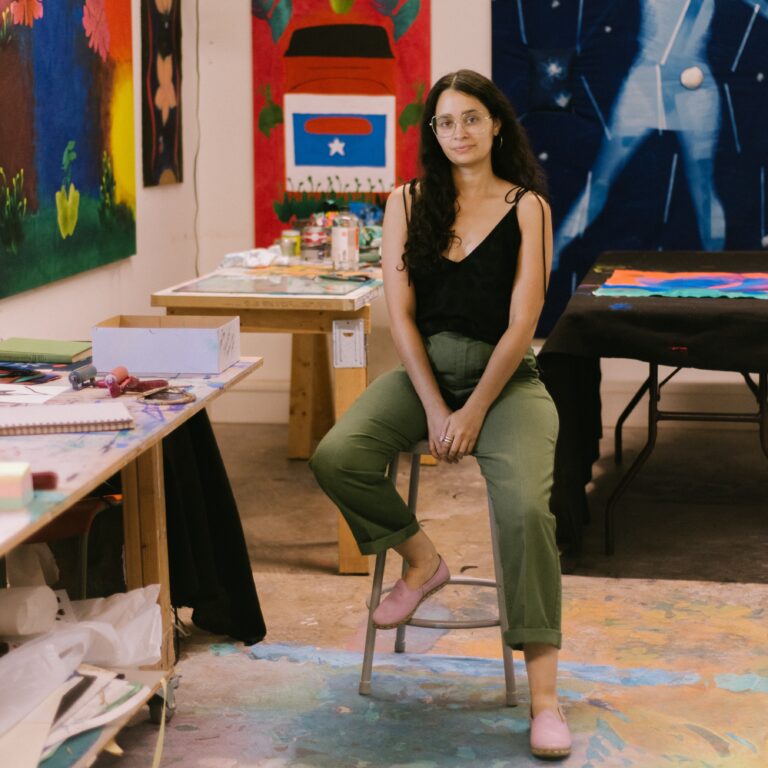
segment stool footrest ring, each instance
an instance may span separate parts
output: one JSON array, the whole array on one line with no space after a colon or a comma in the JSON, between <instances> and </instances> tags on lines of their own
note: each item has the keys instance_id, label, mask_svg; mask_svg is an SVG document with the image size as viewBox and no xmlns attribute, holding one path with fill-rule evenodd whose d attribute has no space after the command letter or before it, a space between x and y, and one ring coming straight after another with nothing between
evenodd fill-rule
<instances>
[{"instance_id":1,"label":"stool footrest ring","mask_svg":"<svg viewBox=\"0 0 768 768\"><path fill-rule=\"evenodd\" d=\"M492 627L497 627L501 625L498 616L494 618L470 620L446 620L444 621L413 618L404 623L408 626L426 628L449 629L468 629Z\"/></svg>"}]
</instances>

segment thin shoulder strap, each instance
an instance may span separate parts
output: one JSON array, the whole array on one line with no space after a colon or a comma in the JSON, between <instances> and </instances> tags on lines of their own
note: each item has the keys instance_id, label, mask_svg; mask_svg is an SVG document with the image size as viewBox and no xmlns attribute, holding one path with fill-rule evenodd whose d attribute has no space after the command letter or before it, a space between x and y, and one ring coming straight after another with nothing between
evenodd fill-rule
<instances>
[{"instance_id":1,"label":"thin shoulder strap","mask_svg":"<svg viewBox=\"0 0 768 768\"><path fill-rule=\"evenodd\" d=\"M413 199L415 196L415 179L413 179L404 186L403 193L403 200L406 222L406 226L409 226L410 220L407 199L408 194L410 194L411 200L411 209L413 205Z\"/></svg>"},{"instance_id":2,"label":"thin shoulder strap","mask_svg":"<svg viewBox=\"0 0 768 768\"><path fill-rule=\"evenodd\" d=\"M542 217L542 256L544 283L543 289L545 298L548 288L547 268L546 257L546 245L545 241L546 231L546 218L544 209L539 194L532 190L525 188L519 188L516 193L513 203L515 206L525 194L530 191L540 206Z\"/></svg>"}]
</instances>

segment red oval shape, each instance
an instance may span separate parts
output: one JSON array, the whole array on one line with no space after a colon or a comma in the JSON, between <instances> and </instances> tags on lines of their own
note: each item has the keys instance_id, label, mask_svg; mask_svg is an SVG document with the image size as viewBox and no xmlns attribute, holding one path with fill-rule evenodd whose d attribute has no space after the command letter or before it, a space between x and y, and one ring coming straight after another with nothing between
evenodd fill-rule
<instances>
[{"instance_id":1,"label":"red oval shape","mask_svg":"<svg viewBox=\"0 0 768 768\"><path fill-rule=\"evenodd\" d=\"M318 134L337 135L341 134L352 135L369 135L373 130L371 123L367 119L360 117L338 116L328 116L326 117L317 117L308 119L304 125L304 129L307 133L314 134Z\"/></svg>"}]
</instances>

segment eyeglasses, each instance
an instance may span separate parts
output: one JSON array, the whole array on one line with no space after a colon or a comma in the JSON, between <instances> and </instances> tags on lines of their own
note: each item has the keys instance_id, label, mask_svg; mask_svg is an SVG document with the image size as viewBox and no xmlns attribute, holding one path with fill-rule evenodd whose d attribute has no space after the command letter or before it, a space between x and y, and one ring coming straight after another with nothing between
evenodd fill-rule
<instances>
[{"instance_id":1,"label":"eyeglasses","mask_svg":"<svg viewBox=\"0 0 768 768\"><path fill-rule=\"evenodd\" d=\"M465 130L471 134L478 134L483 132L485 128L485 120L492 119L490 115L482 115L477 112L465 112L458 120L451 115L436 115L431 118L430 125L433 131L438 138L448 138L454 135L457 126L460 122Z\"/></svg>"}]
</instances>

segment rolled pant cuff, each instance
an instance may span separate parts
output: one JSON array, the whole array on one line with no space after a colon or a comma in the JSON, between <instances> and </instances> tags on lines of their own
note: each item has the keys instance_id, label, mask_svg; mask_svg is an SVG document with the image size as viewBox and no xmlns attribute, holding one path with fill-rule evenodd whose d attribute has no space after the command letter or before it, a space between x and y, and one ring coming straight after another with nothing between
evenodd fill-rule
<instances>
[{"instance_id":1,"label":"rolled pant cuff","mask_svg":"<svg viewBox=\"0 0 768 768\"><path fill-rule=\"evenodd\" d=\"M504 634L504 642L515 650L522 650L525 643L539 643L552 645L560 649L562 641L562 634L559 630L542 628L519 628L507 630Z\"/></svg>"},{"instance_id":2,"label":"rolled pant cuff","mask_svg":"<svg viewBox=\"0 0 768 768\"><path fill-rule=\"evenodd\" d=\"M358 542L358 546L362 554L378 554L401 543L412 536L417 533L420 527L418 521L415 520L407 526L386 536L373 541L363 542Z\"/></svg>"}]
</instances>

